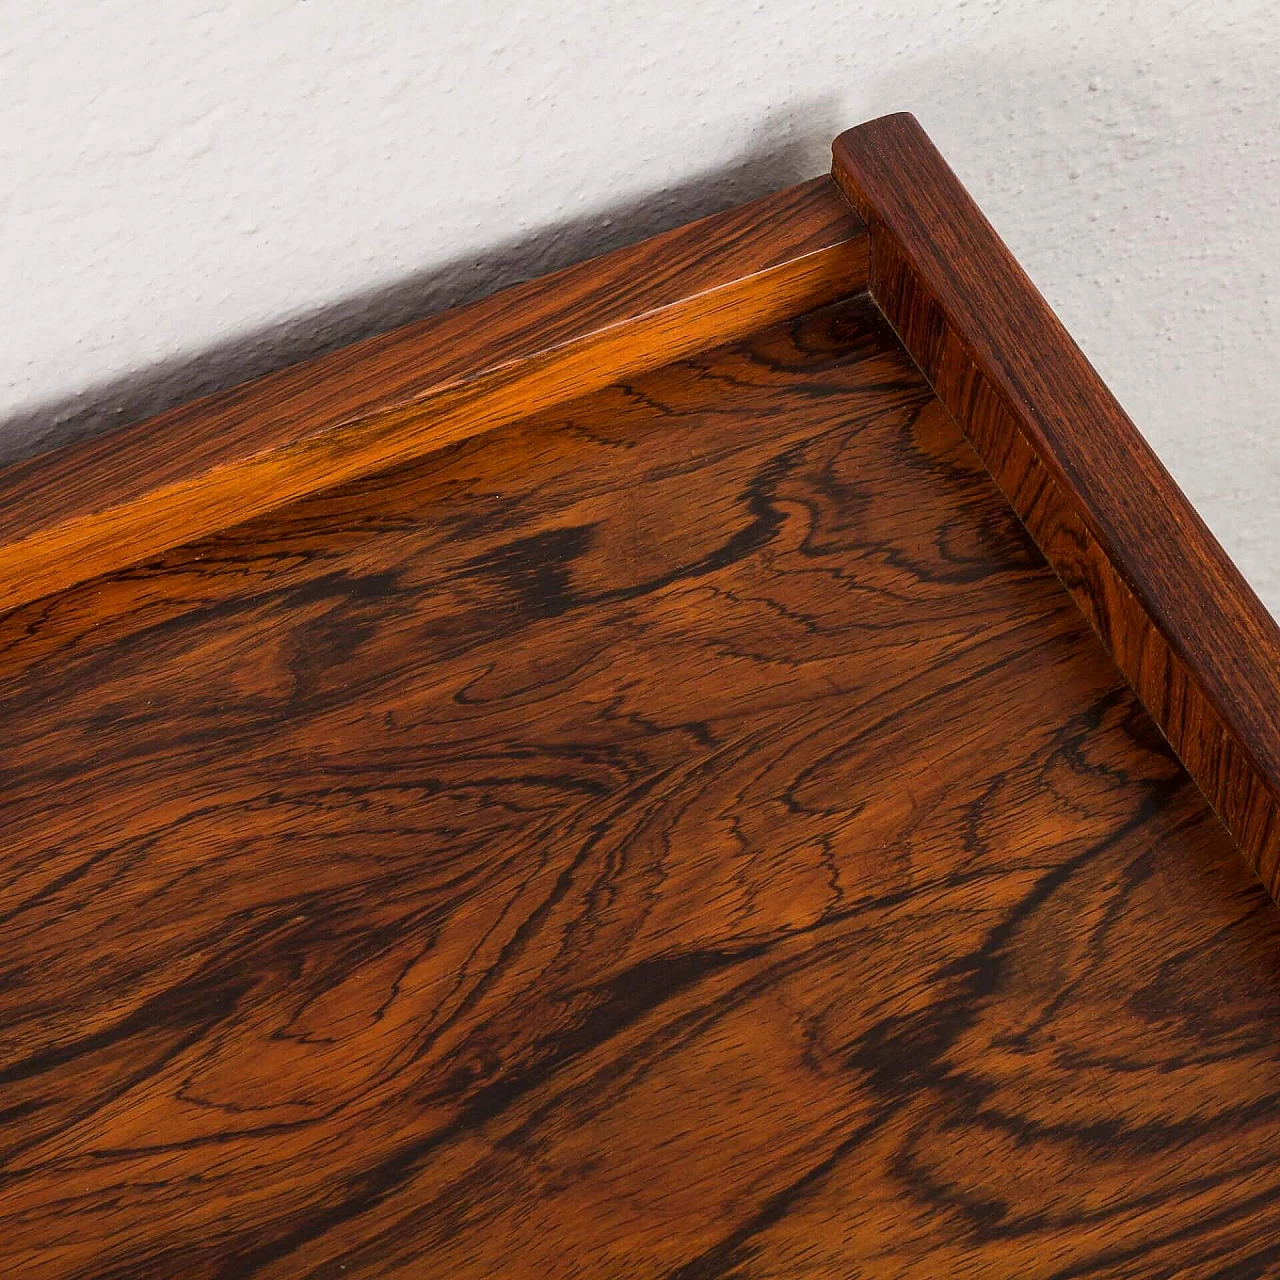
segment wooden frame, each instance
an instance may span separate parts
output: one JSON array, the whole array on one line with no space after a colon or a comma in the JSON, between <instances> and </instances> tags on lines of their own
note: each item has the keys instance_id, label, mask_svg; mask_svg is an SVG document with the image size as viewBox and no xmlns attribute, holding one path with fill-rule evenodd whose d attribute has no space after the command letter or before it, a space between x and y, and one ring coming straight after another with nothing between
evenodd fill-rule
<instances>
[{"instance_id":1,"label":"wooden frame","mask_svg":"<svg viewBox=\"0 0 1280 1280\"><path fill-rule=\"evenodd\" d=\"M1276 896L1280 632L912 119L893 115L836 139L834 174L0 473L0 919L0 1270L20 1276L670 1276L1264 1274L1280 1257L1280 918L1246 861Z\"/></svg>"}]
</instances>

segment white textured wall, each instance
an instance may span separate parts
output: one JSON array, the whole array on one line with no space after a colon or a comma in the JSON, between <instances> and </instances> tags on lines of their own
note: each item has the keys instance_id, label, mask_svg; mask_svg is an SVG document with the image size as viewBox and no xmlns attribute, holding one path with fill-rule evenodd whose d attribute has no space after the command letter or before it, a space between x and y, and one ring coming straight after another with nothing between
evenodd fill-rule
<instances>
[{"instance_id":1,"label":"white textured wall","mask_svg":"<svg viewBox=\"0 0 1280 1280\"><path fill-rule=\"evenodd\" d=\"M876 4L842 0L468 0L373 1L5 0L0 6L0 315L0 457L15 457L126 419L826 169L830 137L842 127L893 109L913 109L1270 606L1280 612L1280 389L1276 294L1280 254L1280 39L1271 4L1251 1L937 0Z\"/></svg>"}]
</instances>

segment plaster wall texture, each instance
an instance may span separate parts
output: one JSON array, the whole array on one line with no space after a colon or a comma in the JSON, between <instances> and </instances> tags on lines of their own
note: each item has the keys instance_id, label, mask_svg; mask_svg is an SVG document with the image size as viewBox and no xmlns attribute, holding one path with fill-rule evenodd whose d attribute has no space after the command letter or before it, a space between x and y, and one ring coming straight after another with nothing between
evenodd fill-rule
<instances>
[{"instance_id":1,"label":"plaster wall texture","mask_svg":"<svg viewBox=\"0 0 1280 1280\"><path fill-rule=\"evenodd\" d=\"M1280 37L1271 4L1256 0L946 0L863 3L858 0L433 0L384 0L360 7L329 0L91 0L78 4L6 0L0 16L0 462L60 444L826 170L832 135L887 110L913 110L1272 610L1280 613L1280 357L1276 290L1280 269Z\"/></svg>"}]
</instances>

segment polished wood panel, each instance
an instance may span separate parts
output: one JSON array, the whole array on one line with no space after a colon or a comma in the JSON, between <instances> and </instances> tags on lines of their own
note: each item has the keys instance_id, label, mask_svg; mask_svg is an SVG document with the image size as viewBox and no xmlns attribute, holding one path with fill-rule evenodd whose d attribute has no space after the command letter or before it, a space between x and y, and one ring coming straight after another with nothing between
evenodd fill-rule
<instances>
[{"instance_id":1,"label":"polished wood panel","mask_svg":"<svg viewBox=\"0 0 1280 1280\"><path fill-rule=\"evenodd\" d=\"M872 293L906 346L964 429L1037 542L1274 897L1280 895L1280 630L912 117L902 113L843 133L834 144L834 176L872 232Z\"/></svg>"},{"instance_id":2,"label":"polished wood panel","mask_svg":"<svg viewBox=\"0 0 1280 1280\"><path fill-rule=\"evenodd\" d=\"M76 444L0 472L0 611L134 562L311 493L446 445L866 288L866 233L826 176L418 323L177 409L93 442Z\"/></svg>"},{"instance_id":3,"label":"polished wood panel","mask_svg":"<svg viewBox=\"0 0 1280 1280\"><path fill-rule=\"evenodd\" d=\"M12 613L0 622L4 952L0 952L0 1272L27 1277L460 1277L1251 1276L1280 1266L1280 917L941 405L864 298L661 370Z\"/></svg>"}]
</instances>

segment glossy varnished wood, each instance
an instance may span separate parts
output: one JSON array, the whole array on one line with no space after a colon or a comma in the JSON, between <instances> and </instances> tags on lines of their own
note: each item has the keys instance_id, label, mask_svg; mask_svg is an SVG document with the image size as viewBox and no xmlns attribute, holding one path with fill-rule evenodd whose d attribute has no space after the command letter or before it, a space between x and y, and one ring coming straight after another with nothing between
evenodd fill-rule
<instances>
[{"instance_id":1,"label":"glossy varnished wood","mask_svg":"<svg viewBox=\"0 0 1280 1280\"><path fill-rule=\"evenodd\" d=\"M1274 897L1280 895L1280 630L915 121L903 113L843 133L834 144L834 177L868 224L872 237L872 294L973 443L1010 501Z\"/></svg>"},{"instance_id":2,"label":"glossy varnished wood","mask_svg":"<svg viewBox=\"0 0 1280 1280\"><path fill-rule=\"evenodd\" d=\"M458 1277L1250 1276L1275 1266L1280 1235L1280 917L941 405L865 298L661 370L12 613L0 623L4 953L0 953L0 1270L21 1276Z\"/></svg>"},{"instance_id":3,"label":"glossy varnished wood","mask_svg":"<svg viewBox=\"0 0 1280 1280\"><path fill-rule=\"evenodd\" d=\"M825 176L560 272L191 404L91 442L67 447L0 472L0 611L135 562L317 491L478 434L559 402L864 289L868 248L864 229Z\"/></svg>"}]
</instances>

